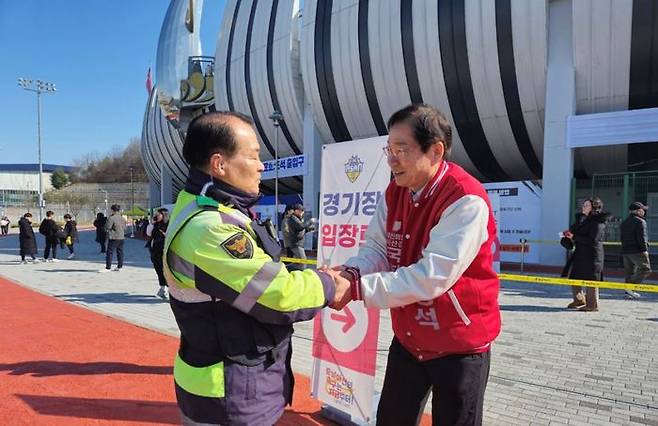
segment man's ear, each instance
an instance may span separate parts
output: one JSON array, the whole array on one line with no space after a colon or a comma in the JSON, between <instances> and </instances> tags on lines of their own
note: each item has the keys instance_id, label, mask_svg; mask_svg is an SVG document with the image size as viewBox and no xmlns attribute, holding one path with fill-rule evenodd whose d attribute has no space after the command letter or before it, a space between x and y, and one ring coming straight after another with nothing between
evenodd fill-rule
<instances>
[{"instance_id":1,"label":"man's ear","mask_svg":"<svg viewBox=\"0 0 658 426\"><path fill-rule=\"evenodd\" d=\"M435 159L436 161L440 161L444 159L445 155L445 146L444 141L440 140L438 141L432 145L432 152L434 153Z\"/></svg>"},{"instance_id":2,"label":"man's ear","mask_svg":"<svg viewBox=\"0 0 658 426\"><path fill-rule=\"evenodd\" d=\"M212 176L223 177L225 174L225 160L222 154L216 153L211 156L210 161L209 168L209 172Z\"/></svg>"}]
</instances>

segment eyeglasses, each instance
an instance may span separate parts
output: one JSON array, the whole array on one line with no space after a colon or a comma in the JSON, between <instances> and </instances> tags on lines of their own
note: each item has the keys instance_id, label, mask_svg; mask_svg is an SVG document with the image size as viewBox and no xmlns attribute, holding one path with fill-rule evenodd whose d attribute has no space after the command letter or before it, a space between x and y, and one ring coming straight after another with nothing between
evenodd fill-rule
<instances>
[{"instance_id":1,"label":"eyeglasses","mask_svg":"<svg viewBox=\"0 0 658 426\"><path fill-rule=\"evenodd\" d=\"M396 158L400 159L404 158L407 154L408 152L409 151L403 148L391 148L388 146L386 146L382 148L382 149L385 155L389 158L393 157Z\"/></svg>"}]
</instances>

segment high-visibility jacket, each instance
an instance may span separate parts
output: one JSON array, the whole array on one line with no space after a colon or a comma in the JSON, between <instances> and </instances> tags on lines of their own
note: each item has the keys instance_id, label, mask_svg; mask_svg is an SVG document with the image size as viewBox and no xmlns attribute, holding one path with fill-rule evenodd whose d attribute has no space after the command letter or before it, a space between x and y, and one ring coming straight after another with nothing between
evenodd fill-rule
<instances>
[{"instance_id":1,"label":"high-visibility jacket","mask_svg":"<svg viewBox=\"0 0 658 426\"><path fill-rule=\"evenodd\" d=\"M285 404L290 402L293 380L290 367L292 323L311 319L334 297L334 283L328 275L310 270L290 272L277 260L281 249L267 230L236 209L209 198L181 191L170 220L164 251L164 270L169 286L171 307L181 332L181 344L174 363L174 375L177 400L183 414L196 422L238 425L274 424L282 414Z\"/></svg>"}]
</instances>

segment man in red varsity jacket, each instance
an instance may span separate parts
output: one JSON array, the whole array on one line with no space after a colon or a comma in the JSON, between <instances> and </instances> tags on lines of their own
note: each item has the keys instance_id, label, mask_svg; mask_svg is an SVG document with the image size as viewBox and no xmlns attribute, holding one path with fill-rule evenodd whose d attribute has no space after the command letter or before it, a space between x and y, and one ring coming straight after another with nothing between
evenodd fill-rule
<instances>
[{"instance_id":1,"label":"man in red varsity jacket","mask_svg":"<svg viewBox=\"0 0 658 426\"><path fill-rule=\"evenodd\" d=\"M432 409L434 425L478 425L482 423L483 400L489 372L491 344L499 334L501 321L498 301L499 281L493 268L491 246L496 234L495 222L486 192L481 183L457 165L447 161L450 152L452 129L442 112L428 105L411 105L393 114L388 122L389 138L385 151L394 179L389 185L366 234L366 244L341 268L352 284L352 294L333 307L340 309L350 300L364 300L367 307L390 308L395 337L390 348L385 378L377 415L377 425L415 425L429 392L433 390Z\"/></svg>"}]
</instances>

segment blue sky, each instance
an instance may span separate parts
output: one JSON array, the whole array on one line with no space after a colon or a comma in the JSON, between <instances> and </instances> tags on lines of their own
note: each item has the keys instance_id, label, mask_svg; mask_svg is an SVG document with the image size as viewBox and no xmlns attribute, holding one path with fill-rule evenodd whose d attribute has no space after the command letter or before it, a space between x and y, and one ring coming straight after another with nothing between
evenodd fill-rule
<instances>
[{"instance_id":1,"label":"blue sky","mask_svg":"<svg viewBox=\"0 0 658 426\"><path fill-rule=\"evenodd\" d=\"M18 77L38 79L55 83L58 91L55 95L42 95L42 149L43 163L68 164L88 153L107 153L114 147L125 147L133 137L140 137L146 98L145 81L148 68L155 69L155 56L160 29L169 1L165 0L117 0L111 1L91 0L0 0L0 119L0 163L37 163L36 94L21 89L17 84ZM214 55L225 0L205 0L202 22L202 41L204 54Z\"/></svg>"}]
</instances>

